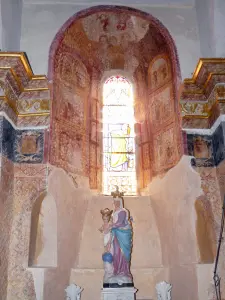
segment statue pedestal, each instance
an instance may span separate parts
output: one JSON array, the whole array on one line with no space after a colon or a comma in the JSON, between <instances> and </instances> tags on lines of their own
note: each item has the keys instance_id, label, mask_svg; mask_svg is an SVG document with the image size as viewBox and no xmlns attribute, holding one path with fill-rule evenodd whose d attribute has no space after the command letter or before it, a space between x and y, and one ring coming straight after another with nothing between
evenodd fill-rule
<instances>
[{"instance_id":1,"label":"statue pedestal","mask_svg":"<svg viewBox=\"0 0 225 300\"><path fill-rule=\"evenodd\" d=\"M118 288L103 288L101 294L102 295L101 300L134 300L136 299L135 295L137 291L138 290L133 287L122 287Z\"/></svg>"}]
</instances>

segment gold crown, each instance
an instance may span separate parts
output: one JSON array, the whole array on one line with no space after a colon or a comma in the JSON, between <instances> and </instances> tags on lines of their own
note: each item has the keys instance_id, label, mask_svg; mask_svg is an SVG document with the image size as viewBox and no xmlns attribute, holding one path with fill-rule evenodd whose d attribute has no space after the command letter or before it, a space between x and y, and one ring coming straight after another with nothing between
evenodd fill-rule
<instances>
[{"instance_id":1,"label":"gold crown","mask_svg":"<svg viewBox=\"0 0 225 300\"><path fill-rule=\"evenodd\" d=\"M111 217L111 216L113 212L114 211L107 208L105 208L105 209L100 211L100 212L102 215L103 216L107 216Z\"/></svg>"}]
</instances>

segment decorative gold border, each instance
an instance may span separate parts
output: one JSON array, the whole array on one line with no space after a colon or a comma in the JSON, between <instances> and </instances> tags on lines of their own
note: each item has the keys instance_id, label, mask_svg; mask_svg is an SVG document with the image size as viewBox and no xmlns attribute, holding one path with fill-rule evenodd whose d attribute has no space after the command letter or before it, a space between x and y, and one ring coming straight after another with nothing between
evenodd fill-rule
<instances>
[{"instance_id":1,"label":"decorative gold border","mask_svg":"<svg viewBox=\"0 0 225 300\"><path fill-rule=\"evenodd\" d=\"M10 102L9 98L5 95L6 96L0 96L0 100L2 100L6 102L16 115L18 115L18 112L14 105L10 103Z\"/></svg>"},{"instance_id":2,"label":"decorative gold border","mask_svg":"<svg viewBox=\"0 0 225 300\"><path fill-rule=\"evenodd\" d=\"M188 78L184 79L183 83L186 84L196 84L197 79L202 68L204 64L208 63L219 64L225 64L225 58L200 58L193 74L192 78ZM225 75L225 72L217 73L219 72L213 73L215 72L209 72L209 74L206 80L203 85L203 88L199 90L193 91L195 90L189 91L184 91L181 93L186 94L204 94L204 90L208 85L211 78L216 75Z\"/></svg>"},{"instance_id":3,"label":"decorative gold border","mask_svg":"<svg viewBox=\"0 0 225 300\"><path fill-rule=\"evenodd\" d=\"M209 63L210 64L215 64L219 65L224 64L224 69L225 67L225 58L200 58L193 74L192 78L188 78L184 79L183 84L187 84L186 89L184 86L184 91L181 92L181 95L193 95L195 95L193 94L205 96L205 92L212 79L213 76L224 76L225 72L223 71L219 72L216 70L215 72L211 72L207 69ZM208 119L212 116L214 107L214 105L220 103L224 103L225 101L225 100L219 100L217 96L214 103L209 110L207 114L207 116L199 115L195 115L185 114L185 111L181 110L184 114L181 119ZM201 83L197 86L192 88L196 88L196 90L192 90L188 91L188 85L196 85L198 78L203 67L205 67L206 69L207 77L205 81ZM182 96L180 96L181 100L183 100L187 102L191 101L187 99L182 99ZM208 102L208 99L199 99L198 102L201 103L201 101L207 100ZM214 85L213 90L215 87Z\"/></svg>"},{"instance_id":4,"label":"decorative gold border","mask_svg":"<svg viewBox=\"0 0 225 300\"><path fill-rule=\"evenodd\" d=\"M10 52L0 52L0 57L14 57L19 58L28 76L29 80L33 81L34 80L48 80L46 76L44 75L34 75L32 70L26 57L24 53L22 52L8 53ZM38 91L45 90L49 90L49 88L48 87L42 88L27 88L23 87L21 81L17 75L13 67L0 67L0 69L3 69L10 70L14 78L17 83L21 93L23 92Z\"/></svg>"},{"instance_id":5,"label":"decorative gold border","mask_svg":"<svg viewBox=\"0 0 225 300\"><path fill-rule=\"evenodd\" d=\"M21 117L25 117L40 116L49 116L50 114L50 112L44 112L42 113L33 113L23 114L19 114L16 116Z\"/></svg>"},{"instance_id":6,"label":"decorative gold border","mask_svg":"<svg viewBox=\"0 0 225 300\"><path fill-rule=\"evenodd\" d=\"M19 58L24 68L24 70L27 75L27 76L30 81L37 80L44 80L48 82L47 76L43 75L34 75L26 56L24 52L0 52L0 58L3 57L12 57ZM28 113L20 114L14 102L11 101L7 94L3 95L5 96L0 96L0 100L1 100L5 101L18 117L47 116L51 115L49 111L33 113ZM12 75L16 82L21 93L23 92L38 91L50 90L49 87L37 88L28 88L24 87L21 81L14 68L9 66L5 67L0 67L1 70L8 70ZM4 86L0 85L2 88L4 91ZM41 102L41 99L36 100ZM47 100L51 100L49 99L44 99Z\"/></svg>"},{"instance_id":7,"label":"decorative gold border","mask_svg":"<svg viewBox=\"0 0 225 300\"><path fill-rule=\"evenodd\" d=\"M212 112L210 112L207 116L197 115L186 115L181 118L183 119L207 119L211 116Z\"/></svg>"}]
</instances>

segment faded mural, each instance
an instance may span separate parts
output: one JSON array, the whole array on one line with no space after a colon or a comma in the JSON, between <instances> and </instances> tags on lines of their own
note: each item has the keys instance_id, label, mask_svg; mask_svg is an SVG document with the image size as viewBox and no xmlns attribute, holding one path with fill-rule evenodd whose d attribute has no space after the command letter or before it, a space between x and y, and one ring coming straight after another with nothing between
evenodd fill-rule
<instances>
[{"instance_id":1,"label":"faded mural","mask_svg":"<svg viewBox=\"0 0 225 300\"><path fill-rule=\"evenodd\" d=\"M78 15L68 21L67 29L63 28L57 35L51 47L50 57L49 74L53 81L52 88L53 100L51 124L51 139L50 160L52 164L60 166L73 173L78 173L84 176L89 176L90 187L101 191L101 174L102 170L101 155L101 117L100 113L102 98L101 80L106 70L124 70L130 78L135 77L135 116L141 124L141 132L135 132L139 138L139 149L137 153L138 159L144 158L138 171L138 185L140 189L146 187L152 176L150 169L154 170L153 174L157 175L172 167L179 159L182 152L180 122L177 101L177 81L179 77L179 70L173 44L167 32L147 17L141 17L137 12L125 11L115 7L115 11L105 10L82 16ZM166 142L166 154L170 152L171 143L176 143L178 151L173 152L166 165L165 153L156 153L155 148L164 148L160 141L163 141L162 134L169 135ZM149 152L156 158L151 161L147 170L142 145L147 142L150 148ZM67 144L67 149L62 150L64 154L60 155L60 145L63 139ZM76 149L75 159L69 149ZM143 133L149 135L148 140L143 140ZM158 132L151 135L151 128ZM164 156L160 162L160 156ZM173 129L168 129L171 125Z\"/></svg>"}]
</instances>

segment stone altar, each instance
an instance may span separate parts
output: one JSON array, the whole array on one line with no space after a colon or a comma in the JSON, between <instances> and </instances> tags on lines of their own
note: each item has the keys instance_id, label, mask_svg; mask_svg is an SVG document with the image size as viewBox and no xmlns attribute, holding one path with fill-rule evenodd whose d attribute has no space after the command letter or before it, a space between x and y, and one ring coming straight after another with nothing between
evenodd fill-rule
<instances>
[{"instance_id":1,"label":"stone altar","mask_svg":"<svg viewBox=\"0 0 225 300\"><path fill-rule=\"evenodd\" d=\"M133 300L135 299L135 295L137 291L138 290L133 287L127 288L122 287L124 288L103 288L102 291L102 296L101 300Z\"/></svg>"}]
</instances>

